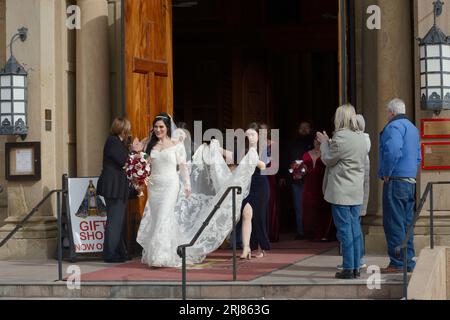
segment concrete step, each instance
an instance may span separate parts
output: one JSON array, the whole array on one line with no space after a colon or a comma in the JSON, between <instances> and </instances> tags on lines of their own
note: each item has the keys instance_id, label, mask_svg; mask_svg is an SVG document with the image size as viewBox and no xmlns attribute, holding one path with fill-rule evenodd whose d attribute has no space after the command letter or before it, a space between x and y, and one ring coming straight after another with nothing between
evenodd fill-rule
<instances>
[{"instance_id":1,"label":"concrete step","mask_svg":"<svg viewBox=\"0 0 450 320\"><path fill-rule=\"evenodd\" d=\"M199 282L189 284L187 288L187 299L193 299L402 299L402 282L381 282L380 289L369 289L365 280L346 280L338 284L334 283L298 284L254 284L234 282ZM0 284L0 298L39 299L53 298L60 299L181 299L181 283L151 283L139 282L131 283L127 282L101 283L82 283L79 289L70 289L65 282L54 282L52 283L6 283Z\"/></svg>"},{"instance_id":2,"label":"concrete step","mask_svg":"<svg viewBox=\"0 0 450 320\"><path fill-rule=\"evenodd\" d=\"M276 244L270 254L262 259L239 260L237 268L238 281L232 282L231 253L220 251L211 255L203 266L188 270L188 281L187 295L189 299L400 299L402 295L402 274L374 275L373 268L380 268L387 265L390 260L385 256L365 256L369 268L361 270L361 279L353 280L335 280L336 266L343 262L334 244L317 244L304 241L298 242L283 242ZM106 264L100 260L87 258L74 264L63 262L63 277L70 277L73 273L72 267L79 267L81 278L80 289L69 289L65 282L57 282L57 266L55 260L41 261L0 261L0 299L122 299L181 299L181 270L172 268L153 269L141 264L139 257L124 264ZM380 289L369 290L367 283L375 277L380 281Z\"/></svg>"}]
</instances>

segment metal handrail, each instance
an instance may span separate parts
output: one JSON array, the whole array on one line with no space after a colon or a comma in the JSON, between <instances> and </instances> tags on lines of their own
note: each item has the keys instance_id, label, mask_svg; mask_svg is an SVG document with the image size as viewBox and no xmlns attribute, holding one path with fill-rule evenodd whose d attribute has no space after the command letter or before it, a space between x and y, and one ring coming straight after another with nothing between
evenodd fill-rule
<instances>
[{"instance_id":1,"label":"metal handrail","mask_svg":"<svg viewBox=\"0 0 450 320\"><path fill-rule=\"evenodd\" d=\"M223 202L230 192L233 191L232 196L232 200L233 212L232 216L233 232L232 231L233 237L232 241L233 243L233 281L236 281L236 229L235 231L236 223L236 194L242 194L242 188L237 186L232 186L227 189L222 196L212 211L203 223L201 227L197 232L193 238L188 244L184 244L177 247L177 253L182 259L182 299L185 300L186 298L186 248L193 246L204 230L208 226L210 221L220 207Z\"/></svg>"},{"instance_id":2,"label":"metal handrail","mask_svg":"<svg viewBox=\"0 0 450 320\"><path fill-rule=\"evenodd\" d=\"M408 275L407 254L408 242L412 232L419 218L424 205L429 195L430 195L430 248L434 250L434 208L433 185L443 185L450 184L450 181L446 182L429 182L421 198L418 206L416 210L414 218L412 222L408 227L405 237L401 245L395 248L395 255L400 259L402 251L403 253L403 299L407 300Z\"/></svg>"},{"instance_id":3,"label":"metal handrail","mask_svg":"<svg viewBox=\"0 0 450 320\"><path fill-rule=\"evenodd\" d=\"M67 193L67 189L56 189L51 191L30 211L15 227L0 243L0 248L8 242L20 229L24 227L24 225L35 213L39 211L40 207L55 193L58 193L57 200L57 210L58 232L58 280L62 282L62 245L61 241L62 237L62 233L61 216L62 216L61 209L61 195Z\"/></svg>"}]
</instances>

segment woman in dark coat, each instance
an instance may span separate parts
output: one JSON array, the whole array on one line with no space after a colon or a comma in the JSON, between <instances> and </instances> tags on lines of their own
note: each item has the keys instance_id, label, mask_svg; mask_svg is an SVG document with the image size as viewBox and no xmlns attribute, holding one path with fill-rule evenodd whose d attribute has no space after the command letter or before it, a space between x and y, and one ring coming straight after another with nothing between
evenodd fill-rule
<instances>
[{"instance_id":1,"label":"woman in dark coat","mask_svg":"<svg viewBox=\"0 0 450 320\"><path fill-rule=\"evenodd\" d=\"M129 120L122 118L116 118L111 127L111 134L108 138L105 144L103 154L103 169L98 182L97 189L97 193L105 198L107 213L107 220L105 229L103 255L105 262L113 263L120 262L125 262L128 258L123 232L129 194L129 189L126 174L123 168L127 160L129 154L128 143L128 138L131 132L131 126ZM140 151L140 144L134 142L133 147L134 151Z\"/></svg>"}]
</instances>

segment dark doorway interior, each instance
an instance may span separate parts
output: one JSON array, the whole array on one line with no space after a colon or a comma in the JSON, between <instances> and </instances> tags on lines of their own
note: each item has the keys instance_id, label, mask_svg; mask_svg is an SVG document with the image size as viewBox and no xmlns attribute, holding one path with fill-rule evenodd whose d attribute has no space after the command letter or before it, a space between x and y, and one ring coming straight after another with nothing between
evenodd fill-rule
<instances>
[{"instance_id":1,"label":"dark doorway interior","mask_svg":"<svg viewBox=\"0 0 450 320\"><path fill-rule=\"evenodd\" d=\"M197 0L197 5L189 7L173 7L174 86L174 113L177 121L185 121L191 130L194 120L203 120L203 130L210 128L242 128L252 121L267 122L271 127L280 129L282 153L295 137L299 122L303 119L310 120L316 130L332 131L332 117L339 100L338 59L338 0L309 1L305 0ZM295 224L289 192L284 192L283 205L280 215L281 229L285 232L291 232Z\"/></svg>"}]
</instances>

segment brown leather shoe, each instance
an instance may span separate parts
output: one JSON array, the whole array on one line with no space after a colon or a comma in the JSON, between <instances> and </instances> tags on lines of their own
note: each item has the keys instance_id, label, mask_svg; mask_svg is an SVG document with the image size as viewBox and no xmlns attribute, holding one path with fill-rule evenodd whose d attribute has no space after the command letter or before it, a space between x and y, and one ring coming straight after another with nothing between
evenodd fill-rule
<instances>
[{"instance_id":1,"label":"brown leather shoe","mask_svg":"<svg viewBox=\"0 0 450 320\"><path fill-rule=\"evenodd\" d=\"M389 265L385 268L383 268L379 271L383 274L398 273L403 273L403 269L401 268L396 267L391 265Z\"/></svg>"}]
</instances>

